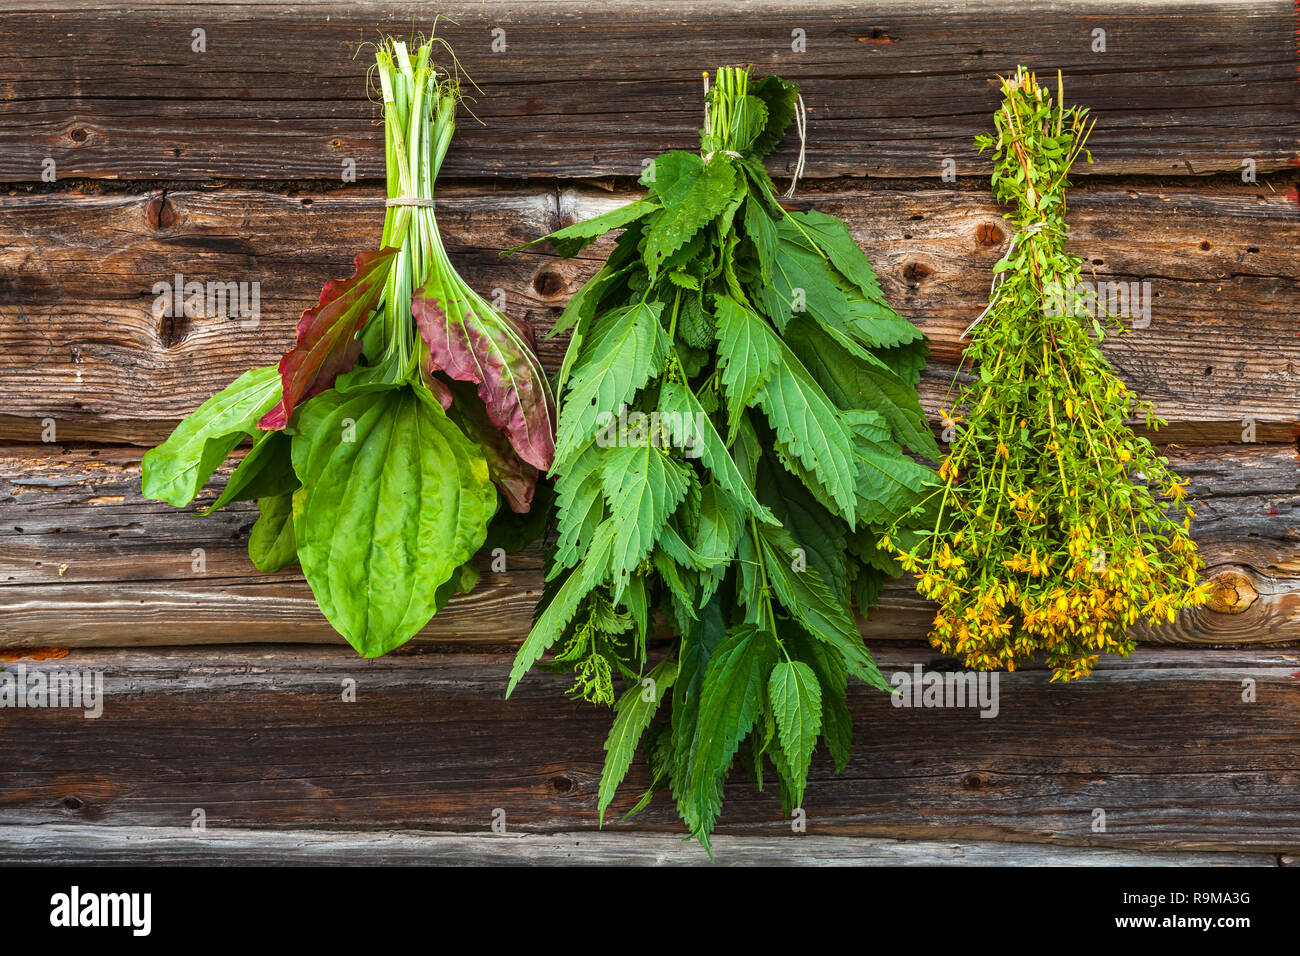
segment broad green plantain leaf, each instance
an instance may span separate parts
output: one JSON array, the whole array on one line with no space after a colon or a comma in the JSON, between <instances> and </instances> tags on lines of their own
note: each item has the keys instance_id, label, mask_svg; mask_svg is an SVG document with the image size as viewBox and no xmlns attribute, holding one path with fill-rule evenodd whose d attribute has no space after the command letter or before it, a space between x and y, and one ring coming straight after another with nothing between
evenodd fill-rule
<instances>
[{"instance_id":1,"label":"broad green plantain leaf","mask_svg":"<svg viewBox=\"0 0 1300 956\"><path fill-rule=\"evenodd\" d=\"M259 432L251 448L234 472L217 500L200 514L207 515L233 501L243 501L292 493L300 484L292 468L290 452L290 437L282 431Z\"/></svg>"},{"instance_id":2,"label":"broad green plantain leaf","mask_svg":"<svg viewBox=\"0 0 1300 956\"><path fill-rule=\"evenodd\" d=\"M519 456L505 433L495 426L481 400L474 390L461 383L455 383L447 390L455 399L446 410L448 416L479 449L485 457L492 482L496 485L510 510L518 514L526 514L530 511L538 480L538 470Z\"/></svg>"},{"instance_id":3,"label":"broad green plantain leaf","mask_svg":"<svg viewBox=\"0 0 1300 956\"><path fill-rule=\"evenodd\" d=\"M631 764L639 741L654 717L665 695L676 679L678 671L676 659L669 657L660 662L647 677L649 685L634 683L615 705L616 716L604 746L606 754L598 792L598 811L600 823L603 827L603 816Z\"/></svg>"},{"instance_id":4,"label":"broad green plantain leaf","mask_svg":"<svg viewBox=\"0 0 1300 956\"><path fill-rule=\"evenodd\" d=\"M250 559L257 569L264 573L273 573L297 562L297 551L293 523L292 505L293 493L286 493L270 497L259 498L257 502L260 514L250 533L248 551Z\"/></svg>"},{"instance_id":5,"label":"broad green plantain leaf","mask_svg":"<svg viewBox=\"0 0 1300 956\"><path fill-rule=\"evenodd\" d=\"M144 495L179 507L189 503L219 466L242 439L254 433L257 422L280 398L280 380L275 366L267 366L246 372L183 420L164 443L145 453L142 464L142 491Z\"/></svg>"},{"instance_id":6,"label":"broad green plantain leaf","mask_svg":"<svg viewBox=\"0 0 1300 956\"><path fill-rule=\"evenodd\" d=\"M293 442L309 444L304 486L294 496L294 525L300 563L324 616L364 657L378 656L407 641L426 624L437 608L437 591L481 545L498 502L481 452L450 422L436 401L422 389L406 387L350 392L323 417L301 424Z\"/></svg>"}]
</instances>

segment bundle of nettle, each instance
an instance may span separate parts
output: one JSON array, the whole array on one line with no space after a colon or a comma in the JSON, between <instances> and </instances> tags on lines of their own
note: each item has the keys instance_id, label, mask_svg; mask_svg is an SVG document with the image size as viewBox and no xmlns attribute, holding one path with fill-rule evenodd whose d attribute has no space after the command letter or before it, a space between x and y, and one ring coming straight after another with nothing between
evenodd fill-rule
<instances>
[{"instance_id":1,"label":"bundle of nettle","mask_svg":"<svg viewBox=\"0 0 1300 956\"><path fill-rule=\"evenodd\" d=\"M852 729L845 701L848 674L889 691L855 624L854 607L865 611L896 564L876 546L882 531L918 507L934 475L903 450L937 458L939 453L914 391L927 350L923 335L885 303L873 270L841 221L823 213L785 211L763 164L795 117L798 89L773 75L751 83L747 69L723 68L709 92L699 155L674 150L657 158L642 178L645 198L544 238L567 257L610 230L624 229L604 267L572 298L556 329L573 329L556 388L561 404L555 465L559 534L547 557L545 595L510 677L510 689L553 647L552 667L575 675L574 697L615 707L598 801L602 819L640 744L654 779L638 810L662 787L670 786L683 820L706 847L720 808L724 780L737 757L761 788L766 762L774 766L787 812L800 804L814 747L821 736L840 770L848 760ZM671 642L664 652L647 646L658 611L672 628ZM616 701L615 679L627 687Z\"/></svg>"},{"instance_id":2,"label":"bundle of nettle","mask_svg":"<svg viewBox=\"0 0 1300 956\"><path fill-rule=\"evenodd\" d=\"M298 324L296 343L277 365L250 370L186 418L165 443L147 453L143 463L143 493L181 507L191 501L225 458L246 438L253 443L208 513L231 502L257 499L260 514L249 539L249 556L260 571L273 572L298 561L325 617L362 655L378 656L409 640L455 592L471 588L478 575L470 560L488 536L491 521L500 546L516 548L541 530L522 516L529 511L540 471L550 468L554 452L554 401L527 329L501 314L468 287L447 258L433 213L434 183L453 135L460 90L457 78L432 64L433 41L423 42L412 57L403 43L388 40L377 49L377 73L383 100L388 200L380 249L357 255L350 279L329 282Z\"/></svg>"},{"instance_id":3,"label":"bundle of nettle","mask_svg":"<svg viewBox=\"0 0 1300 956\"><path fill-rule=\"evenodd\" d=\"M1067 172L1086 146L1087 110L1064 106L1059 78L1056 100L1023 69L1003 81L1004 105L995 115L996 135L977 138L979 149L994 151L994 198L1015 210L1007 214L1017 237L994 271L1001 276L965 354L979 372L962 390L950 419L957 432L940 469L937 516L920 543L890 535L881 540L919 580L919 593L940 603L931 634L934 645L978 668L1010 668L1041 656L1063 680L1086 675L1104 651L1127 655L1135 645L1125 630L1137 621L1172 621L1179 610L1204 603L1209 585L1196 583L1200 561L1188 533L1194 513L1184 500L1184 486L1146 437L1136 436L1127 421L1141 417L1153 429L1165 424L1115 376L1099 347L1108 330L1121 330L1123 320L1079 282L1082 259L1065 253Z\"/></svg>"}]
</instances>

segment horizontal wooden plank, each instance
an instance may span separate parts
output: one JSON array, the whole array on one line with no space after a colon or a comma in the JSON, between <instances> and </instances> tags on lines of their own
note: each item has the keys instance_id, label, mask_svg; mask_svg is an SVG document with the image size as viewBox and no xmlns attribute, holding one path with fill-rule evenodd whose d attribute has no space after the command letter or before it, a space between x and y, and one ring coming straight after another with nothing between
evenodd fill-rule
<instances>
[{"instance_id":1,"label":"horizontal wooden plank","mask_svg":"<svg viewBox=\"0 0 1300 956\"><path fill-rule=\"evenodd\" d=\"M533 674L506 700L501 699L510 657L407 652L367 662L340 648L269 649L74 650L62 659L5 663L8 669L102 673L103 713L93 720L74 708L6 709L0 744L0 825L163 826L183 833L201 808L207 828L406 829L484 833L501 810L508 832L569 833L596 829L595 802L609 713L564 700L565 677ZM1142 649L1127 661L1107 661L1088 679L1060 686L1039 669L1000 675L997 717L985 719L972 709L893 707L888 696L855 683L849 697L856 742L847 771L836 777L824 756L815 759L805 806L808 835L969 842L995 840L1152 850L1229 850L1295 854L1300 847L1300 759L1293 744L1300 711L1300 653ZM759 793L740 779L727 788L723 834L794 838L775 792ZM670 800L661 796L635 821L607 823L606 832L681 832ZM886 675L929 662L925 651L899 649L878 655ZM626 811L647 781L638 763L614 807ZM355 702L344 703L342 689L355 680ZM1242 702L1244 681L1252 682L1254 701ZM1098 809L1105 811L1105 830L1094 829Z\"/></svg>"},{"instance_id":2,"label":"horizontal wooden plank","mask_svg":"<svg viewBox=\"0 0 1300 956\"><path fill-rule=\"evenodd\" d=\"M0 418L0 440L39 441L52 420L59 440L155 442L165 436L174 422L250 366L271 363L291 344L297 318L328 278L350 272L350 256L378 243L382 194L371 186L318 192L233 189L90 193L78 191L0 196ZM1300 208L1284 194L1281 179L1249 185L1218 180L1200 186L1098 183L1072 193L1073 247L1100 281L1150 282L1151 322L1105 345L1118 371L1172 422L1166 440L1238 442L1249 418L1259 440L1292 440L1300 397L1300 350L1293 305L1300 291L1295 250L1300 243ZM960 333L985 306L991 267L1007 249L1010 232L985 188L840 183L801 192L797 205L812 205L844 218L874 263L890 301L933 339L932 361L922 385L924 405L933 417L943 403L962 347ZM502 258L498 252L626 201L635 193L582 189L450 187L440 195L439 219L454 261L474 287L498 297L506 311L544 332L609 250L603 241L581 258L565 262L544 249ZM258 283L259 317L254 328L218 307L193 318L163 316L153 285L172 286L178 273L186 283ZM547 368L557 368L566 339L558 338L540 346Z\"/></svg>"},{"instance_id":3,"label":"horizontal wooden plank","mask_svg":"<svg viewBox=\"0 0 1300 956\"><path fill-rule=\"evenodd\" d=\"M1143 851L1097 847L1065 847L1023 843L932 841L801 835L775 837L720 835L714 841L715 862L676 835L653 833L574 832L570 833L446 833L420 831L209 829L200 834L186 828L65 824L0 826L0 864L84 865L421 866L941 866L1278 867L1280 858L1268 853L1220 851Z\"/></svg>"},{"instance_id":4,"label":"horizontal wooden plank","mask_svg":"<svg viewBox=\"0 0 1300 956\"><path fill-rule=\"evenodd\" d=\"M1097 163L1080 174L1238 172L1252 158L1260 171L1283 168L1295 155L1297 132L1293 7L1283 0L1096 3L926 2L779 4L724 0L709 4L456 2L437 11L457 21L438 25L479 87L471 107L483 125L465 119L443 176L578 177L639 174L643 160L668 148L693 148L701 121L701 71L734 62L800 81L809 112L808 176L939 176L943 159L954 158L965 176L988 172L971 145L999 102L994 76L1024 64L1046 75L1063 70L1069 100L1091 106L1099 120L1092 144ZM427 4L377 2L293 5L180 3L126 7L55 0L37 7L15 2L0 29L0 180L37 182L46 160L54 160L59 178L190 179L339 179L345 159L366 179L382 175L383 145L364 85L368 51L357 48L386 29L402 36L433 24ZM792 169L797 151L791 137L775 159L776 169ZM194 52L195 29L206 30L204 52Z\"/></svg>"},{"instance_id":5,"label":"horizontal wooden plank","mask_svg":"<svg viewBox=\"0 0 1300 956\"><path fill-rule=\"evenodd\" d=\"M246 559L247 535L257 514L253 504L237 504L205 518L196 513L219 494L228 466L191 508L178 509L139 497L139 448L37 446L4 449L0 457L0 646L70 646L290 641L339 643L340 639L320 614L298 569L271 575L259 574ZM1134 630L1142 641L1201 644L1280 643L1300 640L1300 474L1293 445L1240 445L1168 450L1172 463L1190 482L1188 493L1199 511L1193 530L1217 588L1210 606L1185 613L1172 625ZM472 593L453 599L418 639L445 644L515 645L527 632L541 583L539 546L508 558L505 572L496 572L482 559L480 583ZM863 630L870 642L923 639L934 611L904 580L890 585ZM194 570L200 554L203 571Z\"/></svg>"}]
</instances>

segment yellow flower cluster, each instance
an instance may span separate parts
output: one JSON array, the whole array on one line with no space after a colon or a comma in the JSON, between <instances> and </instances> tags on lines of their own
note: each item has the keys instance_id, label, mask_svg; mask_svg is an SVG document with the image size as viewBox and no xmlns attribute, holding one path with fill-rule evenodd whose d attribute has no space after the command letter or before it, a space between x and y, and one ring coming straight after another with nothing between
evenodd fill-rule
<instances>
[{"instance_id":1,"label":"yellow flower cluster","mask_svg":"<svg viewBox=\"0 0 1300 956\"><path fill-rule=\"evenodd\" d=\"M928 532L887 534L878 545L917 578L919 592L939 605L930 636L936 647L976 668L1010 670L1041 658L1061 681L1086 675L1104 653L1128 654L1135 645L1127 630L1137 623L1166 624L1209 598L1209 586L1196 583L1201 563L1189 535L1194 514L1186 498L1188 483L1178 477L1148 438L1135 434L1130 422L1143 420L1152 432L1163 423L1115 374L1098 345L1123 329L1123 317L1048 308L1053 290L1078 288L1083 261L1066 251L1067 170L1083 150L1090 128L1085 109L1064 106L1059 78L1055 100L1033 75L1021 69L1003 82L1003 106L995 115L995 135L978 138L979 149L993 151L995 200L1014 209L1005 216L1020 236L999 265L1000 279L962 357L974 370L951 407L940 410L948 452L938 469L938 487L926 501Z\"/></svg>"},{"instance_id":2,"label":"yellow flower cluster","mask_svg":"<svg viewBox=\"0 0 1300 956\"><path fill-rule=\"evenodd\" d=\"M1108 557L1094 545L1094 530L1084 523L1069 529L1062 553L1050 553L1036 545L1000 561L1004 573L972 581L967 567L979 559L946 541L924 559L902 548L887 535L878 544L895 556L904 570L917 575L918 593L940 605L931 627L933 646L977 669L1014 671L1019 663L1043 655L1055 679L1066 681L1089 674L1102 653L1129 654L1135 646L1126 629L1140 621L1157 624L1175 621L1178 611L1203 604L1211 591L1208 583L1196 584L1200 563L1194 543L1184 535L1173 536L1161 555L1154 557L1139 549Z\"/></svg>"}]
</instances>

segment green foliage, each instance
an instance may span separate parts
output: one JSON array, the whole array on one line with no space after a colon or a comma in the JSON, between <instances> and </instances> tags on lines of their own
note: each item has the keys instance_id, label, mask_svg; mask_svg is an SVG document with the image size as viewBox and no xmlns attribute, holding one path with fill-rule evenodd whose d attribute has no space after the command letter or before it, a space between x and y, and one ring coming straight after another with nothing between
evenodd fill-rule
<instances>
[{"instance_id":1,"label":"green foliage","mask_svg":"<svg viewBox=\"0 0 1300 956\"><path fill-rule=\"evenodd\" d=\"M552 513L552 492L537 480L554 460L555 402L532 345L531 331L496 311L461 279L443 249L432 204L436 174L452 138L460 95L456 77L431 62L434 41L424 41L413 54L391 38L377 47L377 73L383 96L389 198L407 200L386 206L382 248L356 257L351 278L329 282L297 325L297 340L278 365L249 371L182 421L170 438L143 458L143 493L178 506L188 504L241 440L253 443L208 513L235 501L257 500L259 515L249 536L249 560L265 574L299 563L325 618L365 657L380 655L409 640L452 595L473 587L478 573L469 561L484 543L514 551L540 535ZM654 543L630 522L617 540L630 572ZM582 690L595 695L610 682L600 656L572 658L591 673ZM646 323L645 382L665 354L653 316ZM613 537L586 574L604 574L611 565ZM603 397L614 388L587 369L582 383ZM661 484L649 482L645 494L652 500ZM612 375L626 372L612 355Z\"/></svg>"},{"instance_id":2,"label":"green foliage","mask_svg":"<svg viewBox=\"0 0 1300 956\"><path fill-rule=\"evenodd\" d=\"M940 605L930 634L933 645L976 669L1013 669L1023 661L1045 659L1056 681L1086 676L1103 653L1129 654L1136 644L1127 629L1140 621L1152 625L1174 622L1179 611L1205 604L1211 589L1197 578L1203 565L1189 531L1194 512L1184 499L1185 486L1146 437L1136 436L1129 422L1142 419L1151 430L1165 424L1116 375L1099 347L1104 337L1123 331L1122 316L1105 314L1105 303L1077 299L1083 260L1066 252L1068 171L1085 150L1090 127L1086 109L1064 105L1059 74L1055 97L1022 67L1002 82L1003 103L994 116L996 135L976 138L979 149L993 151L993 190L1017 239L993 269L1000 277L963 358L979 370L957 393L955 409L943 412L955 434L940 469L941 485L934 493L936 516L923 535L887 535L877 542L918 578L918 591Z\"/></svg>"},{"instance_id":3,"label":"green foliage","mask_svg":"<svg viewBox=\"0 0 1300 956\"><path fill-rule=\"evenodd\" d=\"M259 517L251 529L248 548L250 560L262 573L274 573L297 562L297 546L294 534L292 504L294 495L287 493L258 499Z\"/></svg>"},{"instance_id":4,"label":"green foliage","mask_svg":"<svg viewBox=\"0 0 1300 956\"><path fill-rule=\"evenodd\" d=\"M824 739L839 769L848 761L851 731L845 699L848 674L887 689L854 622L895 564L868 545L893 522L916 523L932 473L907 454L936 451L913 389L925 349L922 335L884 303L870 265L841 222L823 214L783 212L760 161L779 142L793 116L797 88L772 76L751 84L745 71L726 69L708 95L710 126L701 139L701 155L667 152L643 178L649 194L626 208L557 233L556 249L567 255L607 229L623 228L609 261L573 299L560 323L573 332L559 379L560 409L556 463L558 538L547 559L546 586L533 628L515 660L509 690L554 647L548 666L574 675L573 696L608 704L620 677L628 686L617 702L600 790L602 821L638 745L651 768L652 787L633 812L668 787L687 826L706 847L721 810L724 781L737 760L759 779L770 762L789 807L801 802L816 742ZM648 620L654 610L673 626L672 642L652 671L654 695L643 694Z\"/></svg>"},{"instance_id":5,"label":"green foliage","mask_svg":"<svg viewBox=\"0 0 1300 956\"><path fill-rule=\"evenodd\" d=\"M400 387L344 393L330 392L316 401L337 396L331 412L293 437L310 448L300 490L294 496L294 530L299 560L324 615L364 657L378 656L405 642L426 624L437 608L436 592L485 540L487 522L498 506L482 453L448 420L440 405L424 390Z\"/></svg>"},{"instance_id":6,"label":"green foliage","mask_svg":"<svg viewBox=\"0 0 1300 956\"><path fill-rule=\"evenodd\" d=\"M258 420L280 400L280 377L275 366L251 369L204 403L193 413L181 422L165 442L145 454L142 466L144 495L180 507L189 503L240 441L254 433Z\"/></svg>"}]
</instances>

